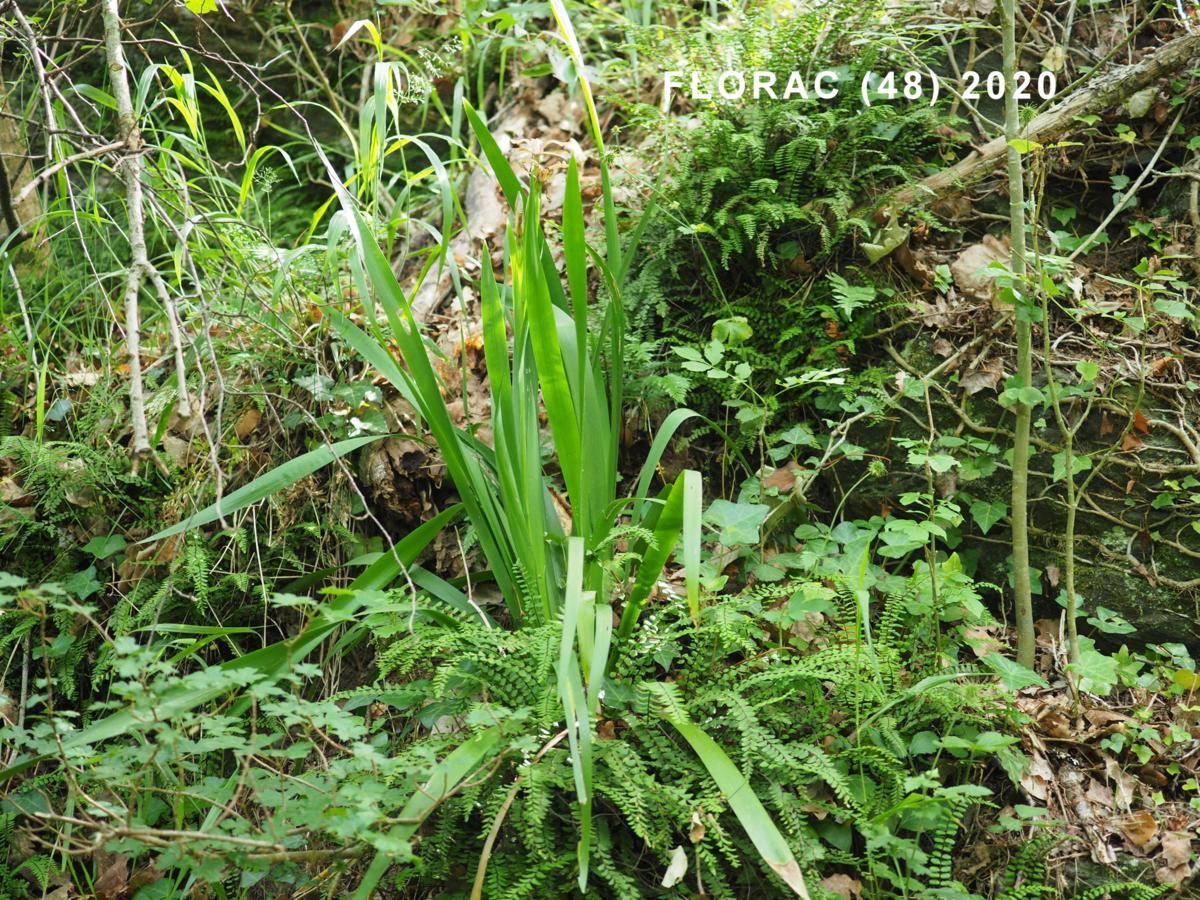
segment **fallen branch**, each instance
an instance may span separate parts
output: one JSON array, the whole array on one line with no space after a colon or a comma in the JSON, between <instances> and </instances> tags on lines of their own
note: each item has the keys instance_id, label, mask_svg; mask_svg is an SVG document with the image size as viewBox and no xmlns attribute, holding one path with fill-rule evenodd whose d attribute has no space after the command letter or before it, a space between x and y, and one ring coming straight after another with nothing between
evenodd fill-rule
<instances>
[{"instance_id":1,"label":"fallen branch","mask_svg":"<svg viewBox=\"0 0 1200 900\"><path fill-rule=\"evenodd\" d=\"M1078 117L1102 112L1162 77L1172 74L1200 57L1200 32L1183 36L1160 47L1136 64L1116 68L1097 77L1090 86L1080 90L1031 120L1021 132L1022 139L1043 144L1059 139L1074 126ZM990 141L953 166L934 174L894 195L889 205L902 207L936 199L962 190L989 174L1005 160L1007 141L1002 135Z\"/></svg>"}]
</instances>

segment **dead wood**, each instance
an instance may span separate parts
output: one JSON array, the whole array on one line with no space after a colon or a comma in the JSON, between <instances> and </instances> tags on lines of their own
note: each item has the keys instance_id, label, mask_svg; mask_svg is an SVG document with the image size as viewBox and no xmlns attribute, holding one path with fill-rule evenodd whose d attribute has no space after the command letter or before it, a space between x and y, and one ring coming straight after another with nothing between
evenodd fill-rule
<instances>
[{"instance_id":1,"label":"dead wood","mask_svg":"<svg viewBox=\"0 0 1200 900\"><path fill-rule=\"evenodd\" d=\"M1023 139L1042 144L1052 142L1062 137L1074 127L1079 116L1101 113L1160 78L1171 74L1200 58L1200 33L1186 35L1163 45L1135 64L1116 68L1098 76L1089 84L1031 120L1022 132ZM950 168L938 172L894 195L890 205L903 207L940 198L963 190L992 172L1005 159L1007 140L1001 136L990 141Z\"/></svg>"}]
</instances>

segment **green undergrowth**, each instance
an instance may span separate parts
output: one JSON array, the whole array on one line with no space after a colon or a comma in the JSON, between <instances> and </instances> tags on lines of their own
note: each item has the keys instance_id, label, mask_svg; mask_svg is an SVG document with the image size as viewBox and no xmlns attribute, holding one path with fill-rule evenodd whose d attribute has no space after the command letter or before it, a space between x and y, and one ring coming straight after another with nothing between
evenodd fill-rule
<instances>
[{"instance_id":1,"label":"green undergrowth","mask_svg":"<svg viewBox=\"0 0 1200 900\"><path fill-rule=\"evenodd\" d=\"M862 41L879 12L875 4L836 4L765 23L768 12L751 13L727 26L690 31L654 51L664 67L715 80L721 69L774 71L783 86L794 67L811 76L823 68L839 76L840 94L832 101L812 96L756 102L675 100L675 107L649 125L662 139L671 168L652 190L657 214L627 293L634 343L632 368L643 376L638 388L652 402L664 395L690 401L714 417L738 391L733 382L677 373L674 348L701 348L735 321L744 335L737 352L752 373L748 380L757 394L774 398L785 378L806 367L835 367L856 356L859 340L890 324L889 310L903 305L894 288L866 267L824 277L822 272L836 266L848 243L878 241L875 210L886 205L887 193L940 166L953 149L944 112L922 104L879 101L864 107L857 88L864 74L929 56L918 31L895 26L877 40ZM753 444L755 425L729 431L734 442ZM794 413L800 400L780 395L776 407Z\"/></svg>"},{"instance_id":2,"label":"green undergrowth","mask_svg":"<svg viewBox=\"0 0 1200 900\"><path fill-rule=\"evenodd\" d=\"M107 843L139 864L155 862L162 897L200 880L244 896L289 885L356 884L355 863L369 846L387 850L396 884L463 896L477 878L488 898L563 892L576 875L577 803L555 672L562 622L513 631L490 627L476 615L416 606L403 591L355 594L343 620L352 633L368 633L378 652L378 675L357 689L322 689L320 669L301 660L277 670L230 669L203 664L207 641L243 642L237 630L155 626L104 643L111 656L110 698L71 714L54 687L35 674L34 688L47 692L22 727L5 727L5 744L23 753L59 753L57 739L126 706L140 711L132 728L82 745L68 739L64 767L18 784L4 807L25 816L53 809L51 797L69 776L89 818L128 823L130 834ZM961 661L961 631L934 622L926 577L918 573L884 594L798 582L746 589L706 604L697 627L683 598L668 594L651 608L608 677L598 709L593 774L595 828L589 896L676 896L694 889L715 897L785 896L683 734L695 722L729 756L779 827L820 897L820 878L843 873L863 882L868 896L977 896L958 881L954 852L998 790L1023 766L1003 686ZM5 576L5 645L31 638L35 659L48 666L70 651L61 638L97 612L54 584L31 589ZM398 829L414 785L432 777L439 758L474 741L488 742L466 781L430 810L418 836ZM236 686L243 700L158 719L177 694ZM166 851L138 835L165 826L192 834ZM681 853L687 864L675 887L663 887L663 877ZM275 596L272 609L312 609L297 597ZM970 601L970 583L958 582L957 601ZM71 865L74 878L88 877L82 861Z\"/></svg>"}]
</instances>

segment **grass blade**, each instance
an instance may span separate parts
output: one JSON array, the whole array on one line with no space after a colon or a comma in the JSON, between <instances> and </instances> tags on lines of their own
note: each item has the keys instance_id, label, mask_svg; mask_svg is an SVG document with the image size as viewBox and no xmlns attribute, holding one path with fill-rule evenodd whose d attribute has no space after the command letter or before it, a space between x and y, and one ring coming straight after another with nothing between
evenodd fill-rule
<instances>
[{"instance_id":1,"label":"grass blade","mask_svg":"<svg viewBox=\"0 0 1200 900\"><path fill-rule=\"evenodd\" d=\"M210 524L225 515L229 515L292 485L331 462L361 447L387 436L383 435L370 435L341 441L334 444L327 444L294 458L227 495L215 503L184 520L143 539L140 543L146 543L183 533L188 530Z\"/></svg>"}]
</instances>

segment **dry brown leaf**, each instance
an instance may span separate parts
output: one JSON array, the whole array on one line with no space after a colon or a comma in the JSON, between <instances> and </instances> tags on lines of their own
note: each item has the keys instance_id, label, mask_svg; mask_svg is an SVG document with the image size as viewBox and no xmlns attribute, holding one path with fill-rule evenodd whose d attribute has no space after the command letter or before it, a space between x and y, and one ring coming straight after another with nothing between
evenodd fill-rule
<instances>
[{"instance_id":1,"label":"dry brown leaf","mask_svg":"<svg viewBox=\"0 0 1200 900\"><path fill-rule=\"evenodd\" d=\"M1158 378L1162 377L1175 361L1175 358L1170 356L1164 356L1151 361L1149 368L1152 377Z\"/></svg>"},{"instance_id":2,"label":"dry brown leaf","mask_svg":"<svg viewBox=\"0 0 1200 900\"><path fill-rule=\"evenodd\" d=\"M1148 421L1141 409L1135 411L1133 422L1133 428L1143 434L1148 434L1150 429Z\"/></svg>"},{"instance_id":3,"label":"dry brown leaf","mask_svg":"<svg viewBox=\"0 0 1200 900\"><path fill-rule=\"evenodd\" d=\"M965 391L972 396L986 389L996 391L1003 377L1003 369L998 362L988 361L977 369L962 376L960 383Z\"/></svg>"},{"instance_id":4,"label":"dry brown leaf","mask_svg":"<svg viewBox=\"0 0 1200 900\"><path fill-rule=\"evenodd\" d=\"M1110 434L1115 430L1108 415L1107 411L1103 411L1102 413L1099 431L1100 436L1106 436Z\"/></svg>"},{"instance_id":5,"label":"dry brown leaf","mask_svg":"<svg viewBox=\"0 0 1200 900\"><path fill-rule=\"evenodd\" d=\"M976 300L994 302L997 294L996 280L987 267L993 262L1007 263L1012 253L1006 241L1002 241L991 235L986 235L979 243L969 246L960 253L950 265L951 274L955 284L963 295Z\"/></svg>"},{"instance_id":6,"label":"dry brown leaf","mask_svg":"<svg viewBox=\"0 0 1200 900\"><path fill-rule=\"evenodd\" d=\"M1145 848L1158 834L1158 822L1150 812L1145 810L1137 810L1119 819L1115 823L1116 827L1129 842L1133 846L1139 849Z\"/></svg>"},{"instance_id":7,"label":"dry brown leaf","mask_svg":"<svg viewBox=\"0 0 1200 900\"><path fill-rule=\"evenodd\" d=\"M775 470L763 478L762 487L777 490L780 495L790 495L796 487L797 481L804 471L796 462L790 462Z\"/></svg>"},{"instance_id":8,"label":"dry brown leaf","mask_svg":"<svg viewBox=\"0 0 1200 900\"><path fill-rule=\"evenodd\" d=\"M833 874L821 880L819 886L845 900L855 900L862 895L862 883L858 880L844 874Z\"/></svg>"},{"instance_id":9,"label":"dry brown leaf","mask_svg":"<svg viewBox=\"0 0 1200 900\"><path fill-rule=\"evenodd\" d=\"M1133 432L1129 432L1125 436L1122 442L1122 450L1126 452L1138 452L1144 447L1144 443Z\"/></svg>"},{"instance_id":10,"label":"dry brown leaf","mask_svg":"<svg viewBox=\"0 0 1200 900\"><path fill-rule=\"evenodd\" d=\"M706 827L701 816L701 810L697 810L693 812L689 834L690 839L694 844L700 842L705 837L706 831Z\"/></svg>"},{"instance_id":11,"label":"dry brown leaf","mask_svg":"<svg viewBox=\"0 0 1200 900\"><path fill-rule=\"evenodd\" d=\"M1001 651L1004 647L1003 643L999 640L985 627L975 626L964 629L963 636L965 642L972 650L976 657L981 659L989 654Z\"/></svg>"},{"instance_id":12,"label":"dry brown leaf","mask_svg":"<svg viewBox=\"0 0 1200 900\"><path fill-rule=\"evenodd\" d=\"M1183 831L1165 832L1162 837L1162 851L1161 858L1163 865L1154 871L1158 883L1176 886L1180 885L1191 876L1190 858L1191 854L1191 834Z\"/></svg>"},{"instance_id":13,"label":"dry brown leaf","mask_svg":"<svg viewBox=\"0 0 1200 900\"><path fill-rule=\"evenodd\" d=\"M1035 630L1038 641L1045 644L1053 644L1060 638L1060 620L1044 618L1035 621Z\"/></svg>"},{"instance_id":14,"label":"dry brown leaf","mask_svg":"<svg viewBox=\"0 0 1200 900\"><path fill-rule=\"evenodd\" d=\"M1189 862L1191 850L1191 837L1188 832L1180 831L1172 831L1164 834L1162 841L1162 858L1168 865L1177 866L1184 865Z\"/></svg>"},{"instance_id":15,"label":"dry brown leaf","mask_svg":"<svg viewBox=\"0 0 1200 900\"><path fill-rule=\"evenodd\" d=\"M928 251L924 248L915 250L907 243L903 243L894 253L892 257L909 276L924 290L931 290L936 280L936 262L929 257Z\"/></svg>"},{"instance_id":16,"label":"dry brown leaf","mask_svg":"<svg viewBox=\"0 0 1200 900\"><path fill-rule=\"evenodd\" d=\"M1136 782L1112 756L1101 751L1100 755L1104 762L1106 776L1114 786L1114 800L1117 808L1126 811L1130 810L1135 794Z\"/></svg>"},{"instance_id":17,"label":"dry brown leaf","mask_svg":"<svg viewBox=\"0 0 1200 900\"><path fill-rule=\"evenodd\" d=\"M1049 736L1059 739L1070 739L1073 734L1068 717L1058 710L1053 708L1049 708L1039 717L1038 724L1042 731Z\"/></svg>"},{"instance_id":18,"label":"dry brown leaf","mask_svg":"<svg viewBox=\"0 0 1200 900\"><path fill-rule=\"evenodd\" d=\"M1089 802L1096 806L1101 807L1107 810L1112 810L1115 803L1113 792L1108 786L1093 778L1089 782L1085 795Z\"/></svg>"},{"instance_id":19,"label":"dry brown leaf","mask_svg":"<svg viewBox=\"0 0 1200 900\"><path fill-rule=\"evenodd\" d=\"M1047 760L1041 753L1034 752L1029 769L1021 779L1020 784L1029 796L1038 800L1044 801L1048 798L1050 785L1054 783L1054 772Z\"/></svg>"},{"instance_id":20,"label":"dry brown leaf","mask_svg":"<svg viewBox=\"0 0 1200 900\"><path fill-rule=\"evenodd\" d=\"M33 503L34 495L26 491L12 476L0 480L0 502L12 506L28 506Z\"/></svg>"},{"instance_id":21,"label":"dry brown leaf","mask_svg":"<svg viewBox=\"0 0 1200 900\"><path fill-rule=\"evenodd\" d=\"M1057 588L1061 579L1061 569L1056 564L1048 563L1044 569L1048 583L1053 588Z\"/></svg>"},{"instance_id":22,"label":"dry brown leaf","mask_svg":"<svg viewBox=\"0 0 1200 900\"><path fill-rule=\"evenodd\" d=\"M1125 722L1132 721L1131 717L1123 713L1110 710L1096 709L1089 709L1084 714L1085 718L1094 726L1099 727L1103 727L1111 724L1115 722Z\"/></svg>"},{"instance_id":23,"label":"dry brown leaf","mask_svg":"<svg viewBox=\"0 0 1200 900\"><path fill-rule=\"evenodd\" d=\"M97 900L114 900L126 890L128 876L128 859L123 855L115 855L92 884L92 890Z\"/></svg>"},{"instance_id":24,"label":"dry brown leaf","mask_svg":"<svg viewBox=\"0 0 1200 900\"><path fill-rule=\"evenodd\" d=\"M262 418L261 412L256 408L252 406L243 412L235 424L235 433L240 441L244 441L250 434L254 432L260 423Z\"/></svg>"}]
</instances>

